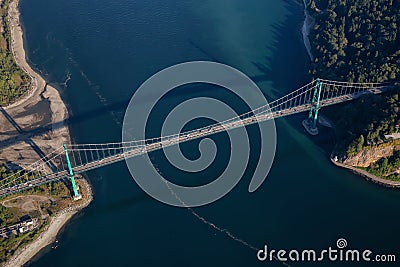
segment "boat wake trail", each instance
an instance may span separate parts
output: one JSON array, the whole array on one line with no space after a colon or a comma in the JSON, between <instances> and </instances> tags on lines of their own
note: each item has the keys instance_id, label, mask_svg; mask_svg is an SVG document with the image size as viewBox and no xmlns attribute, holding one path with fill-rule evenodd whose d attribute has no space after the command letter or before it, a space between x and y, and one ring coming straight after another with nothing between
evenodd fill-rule
<instances>
[{"instance_id":1,"label":"boat wake trail","mask_svg":"<svg viewBox=\"0 0 400 267\"><path fill-rule=\"evenodd\" d=\"M245 241L239 238L234 235L229 231L227 229L221 228L213 223L208 221L193 210L192 208L188 207L186 208L197 218L204 223L208 225L214 229L220 232L225 234L232 239L240 243L253 250L258 251L259 249Z\"/></svg>"},{"instance_id":2,"label":"boat wake trail","mask_svg":"<svg viewBox=\"0 0 400 267\"><path fill-rule=\"evenodd\" d=\"M240 243L246 247L254 251L258 252L260 249L235 235L228 230L224 228L220 227L214 223L211 222L200 215L196 212L190 207L186 205L182 199L174 192L167 182L165 184L171 193L188 211L199 220L203 223L209 226L215 230L226 235L227 236L231 239L235 241ZM290 267L290 265L285 262L281 261L275 256L273 256L274 259L280 262L284 265Z\"/></svg>"}]
</instances>

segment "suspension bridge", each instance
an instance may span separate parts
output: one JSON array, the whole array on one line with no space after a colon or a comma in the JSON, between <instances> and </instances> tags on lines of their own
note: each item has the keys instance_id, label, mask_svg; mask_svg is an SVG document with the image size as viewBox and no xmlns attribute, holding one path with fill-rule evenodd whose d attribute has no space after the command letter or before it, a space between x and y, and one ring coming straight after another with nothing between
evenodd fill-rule
<instances>
[{"instance_id":1,"label":"suspension bridge","mask_svg":"<svg viewBox=\"0 0 400 267\"><path fill-rule=\"evenodd\" d=\"M66 178L71 181L74 199L79 199L80 195L75 180L75 175L121 161L130 158L184 142L240 127L297 113L309 111L308 120L303 124L311 135L318 133L317 128L318 111L323 107L348 101L358 98L366 94L378 94L391 89L394 85L383 83L351 83L317 79L290 93L266 105L233 118L204 127L193 130L156 138L126 142L98 144L66 144L25 168L14 173L0 180L0 197Z\"/></svg>"}]
</instances>

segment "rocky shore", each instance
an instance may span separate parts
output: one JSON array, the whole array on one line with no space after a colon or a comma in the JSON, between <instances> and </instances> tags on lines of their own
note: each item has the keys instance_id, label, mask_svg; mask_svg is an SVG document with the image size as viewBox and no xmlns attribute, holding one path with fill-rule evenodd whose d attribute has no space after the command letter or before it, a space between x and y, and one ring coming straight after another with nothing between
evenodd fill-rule
<instances>
[{"instance_id":1,"label":"rocky shore","mask_svg":"<svg viewBox=\"0 0 400 267\"><path fill-rule=\"evenodd\" d=\"M378 148L374 150L364 151L358 156L348 159L343 162L339 162L332 151L330 158L331 162L338 167L345 168L351 171L355 174L363 177L367 180L387 187L394 188L400 188L400 181L394 181L386 179L381 178L370 173L362 169L353 166L357 166L368 167L370 162L374 162L381 158L392 154L394 148L388 147L383 148ZM319 122L323 126L331 128L335 130L335 126L333 122L328 118L324 116L320 115ZM368 158L369 163L366 163Z\"/></svg>"},{"instance_id":2,"label":"rocky shore","mask_svg":"<svg viewBox=\"0 0 400 267\"><path fill-rule=\"evenodd\" d=\"M367 180L382 185L386 187L395 188L400 188L400 181L393 181L381 178L374 175L366 171L349 165L335 161L331 155L331 162L337 166L340 167L348 169L354 173L363 177Z\"/></svg>"}]
</instances>

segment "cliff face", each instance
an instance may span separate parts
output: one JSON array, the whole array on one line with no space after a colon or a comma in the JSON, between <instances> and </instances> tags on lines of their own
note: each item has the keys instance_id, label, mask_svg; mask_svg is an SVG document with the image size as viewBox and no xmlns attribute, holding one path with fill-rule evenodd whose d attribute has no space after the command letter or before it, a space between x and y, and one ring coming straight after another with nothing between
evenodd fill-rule
<instances>
[{"instance_id":1,"label":"cliff face","mask_svg":"<svg viewBox=\"0 0 400 267\"><path fill-rule=\"evenodd\" d=\"M367 167L371 165L371 163L373 163L384 157L389 157L393 155L394 151L399 150L400 150L400 146L386 146L384 147L379 147L371 149L365 149L359 153L355 156L347 158L343 163L351 166L358 167Z\"/></svg>"}]
</instances>

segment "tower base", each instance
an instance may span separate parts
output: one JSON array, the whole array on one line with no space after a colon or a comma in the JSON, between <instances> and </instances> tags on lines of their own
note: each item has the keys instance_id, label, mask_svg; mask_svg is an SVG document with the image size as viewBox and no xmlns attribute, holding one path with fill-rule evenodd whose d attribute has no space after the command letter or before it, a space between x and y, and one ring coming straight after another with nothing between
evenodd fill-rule
<instances>
[{"instance_id":1,"label":"tower base","mask_svg":"<svg viewBox=\"0 0 400 267\"><path fill-rule=\"evenodd\" d=\"M317 127L313 127L313 124L311 120L310 119L306 119L302 121L302 124L305 129L310 135L315 136L319 134L318 128Z\"/></svg>"},{"instance_id":2,"label":"tower base","mask_svg":"<svg viewBox=\"0 0 400 267\"><path fill-rule=\"evenodd\" d=\"M76 201L80 200L81 198L82 200L82 195L80 194L76 196L73 196L73 200Z\"/></svg>"}]
</instances>

